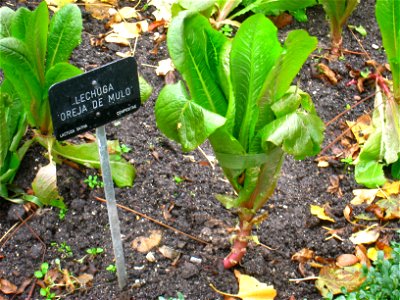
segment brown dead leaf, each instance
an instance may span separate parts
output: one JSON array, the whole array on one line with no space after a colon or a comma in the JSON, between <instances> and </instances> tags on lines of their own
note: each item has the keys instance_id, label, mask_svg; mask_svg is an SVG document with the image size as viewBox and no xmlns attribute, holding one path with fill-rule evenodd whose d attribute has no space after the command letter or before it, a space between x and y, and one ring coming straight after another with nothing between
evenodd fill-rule
<instances>
[{"instance_id":1,"label":"brown dead leaf","mask_svg":"<svg viewBox=\"0 0 400 300\"><path fill-rule=\"evenodd\" d=\"M346 206L343 211L343 214L345 218L349 223L354 223L351 221L351 217L352 215L353 209L350 205L346 205Z\"/></svg>"},{"instance_id":2,"label":"brown dead leaf","mask_svg":"<svg viewBox=\"0 0 400 300\"><path fill-rule=\"evenodd\" d=\"M15 294L17 291L17 286L12 283L6 279L2 278L0 278L0 291L5 294Z\"/></svg>"},{"instance_id":3,"label":"brown dead leaf","mask_svg":"<svg viewBox=\"0 0 400 300\"><path fill-rule=\"evenodd\" d=\"M337 194L337 195L340 199L343 195L343 193L340 187L340 179L344 178L343 177L342 175L336 176L338 175L331 175L329 178L330 182L330 186L327 189L328 192L332 194Z\"/></svg>"},{"instance_id":4,"label":"brown dead leaf","mask_svg":"<svg viewBox=\"0 0 400 300\"><path fill-rule=\"evenodd\" d=\"M355 254L358 258L361 264L367 265L367 267L370 267L371 265L370 259L369 259L367 254L367 250L364 245L360 244L355 247Z\"/></svg>"},{"instance_id":5,"label":"brown dead leaf","mask_svg":"<svg viewBox=\"0 0 400 300\"><path fill-rule=\"evenodd\" d=\"M280 29L285 27L293 22L293 16L288 13L283 13L277 16L269 16L269 17L276 26L277 27Z\"/></svg>"},{"instance_id":6,"label":"brown dead leaf","mask_svg":"<svg viewBox=\"0 0 400 300\"><path fill-rule=\"evenodd\" d=\"M86 273L80 275L75 279L78 281L80 288L90 288L92 286L93 276L93 275Z\"/></svg>"},{"instance_id":7,"label":"brown dead leaf","mask_svg":"<svg viewBox=\"0 0 400 300\"><path fill-rule=\"evenodd\" d=\"M106 1L96 0L83 0L84 3L85 1L85 10L92 15L93 18L100 20L102 20L110 18L109 9L118 5L118 0L110 0Z\"/></svg>"},{"instance_id":8,"label":"brown dead leaf","mask_svg":"<svg viewBox=\"0 0 400 300\"><path fill-rule=\"evenodd\" d=\"M344 287L350 292L355 290L362 284L365 279L362 274L362 264L358 263L352 266L343 268L335 267L330 267L328 266L321 268L318 278L315 284L322 296L326 297L330 291L334 295L342 293L340 288Z\"/></svg>"},{"instance_id":9,"label":"brown dead leaf","mask_svg":"<svg viewBox=\"0 0 400 300\"><path fill-rule=\"evenodd\" d=\"M211 284L212 289L216 292L224 296L241 298L243 300L272 300L276 298L277 293L273 286L268 285L264 283L260 282L255 278L248 275L242 274L237 270L234 270L234 273L238 281L239 285L239 289L238 294L231 294L222 292L218 290Z\"/></svg>"},{"instance_id":10,"label":"brown dead leaf","mask_svg":"<svg viewBox=\"0 0 400 300\"><path fill-rule=\"evenodd\" d=\"M306 263L314 258L314 253L312 250L305 248L303 248L303 249L296 253L291 257L291 260L300 262L299 263L299 270L303 277L306 277L307 273L306 275L305 265Z\"/></svg>"},{"instance_id":11,"label":"brown dead leaf","mask_svg":"<svg viewBox=\"0 0 400 300\"><path fill-rule=\"evenodd\" d=\"M331 83L334 85L336 85L338 82L338 80L336 76L336 73L329 68L328 66L323 63L319 63L318 65L317 63L317 68L321 75L322 73L329 81Z\"/></svg>"},{"instance_id":12,"label":"brown dead leaf","mask_svg":"<svg viewBox=\"0 0 400 300\"><path fill-rule=\"evenodd\" d=\"M158 20L160 21L155 21L150 24L148 28L148 31L151 32L155 30L157 28L161 26L163 26L167 23L166 22L165 20Z\"/></svg>"},{"instance_id":13,"label":"brown dead leaf","mask_svg":"<svg viewBox=\"0 0 400 300\"><path fill-rule=\"evenodd\" d=\"M310 210L311 214L322 220L326 220L331 222L335 222L335 221L332 217L328 215L326 210L327 206L326 205L322 206L314 205L310 205Z\"/></svg>"},{"instance_id":14,"label":"brown dead leaf","mask_svg":"<svg viewBox=\"0 0 400 300\"><path fill-rule=\"evenodd\" d=\"M343 239L340 235L344 233L345 228L336 229L327 227L326 226L322 226L323 230L324 229L328 231L324 234L327 235L331 235L328 237L324 239L327 240L334 238L339 240L342 241L343 241Z\"/></svg>"},{"instance_id":15,"label":"brown dead leaf","mask_svg":"<svg viewBox=\"0 0 400 300\"><path fill-rule=\"evenodd\" d=\"M158 249L161 254L165 257L172 260L177 260L180 256L180 252L179 252L172 248L168 246L164 245Z\"/></svg>"},{"instance_id":16,"label":"brown dead leaf","mask_svg":"<svg viewBox=\"0 0 400 300\"><path fill-rule=\"evenodd\" d=\"M150 251L150 250L158 245L161 241L162 236L162 232L159 230L152 230L149 237L140 236L134 239L132 243L132 248L142 253L146 253Z\"/></svg>"}]
</instances>

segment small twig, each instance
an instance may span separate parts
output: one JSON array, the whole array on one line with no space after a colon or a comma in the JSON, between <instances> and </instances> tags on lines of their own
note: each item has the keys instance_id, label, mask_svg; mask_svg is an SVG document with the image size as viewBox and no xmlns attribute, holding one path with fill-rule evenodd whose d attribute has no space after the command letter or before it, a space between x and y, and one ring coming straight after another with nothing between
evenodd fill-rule
<instances>
[{"instance_id":1,"label":"small twig","mask_svg":"<svg viewBox=\"0 0 400 300\"><path fill-rule=\"evenodd\" d=\"M4 239L5 239L8 234L16 227L21 223L19 222L16 223L8 230L7 231L0 239L0 244L3 240ZM1 246L3 247L5 243Z\"/></svg>"},{"instance_id":2,"label":"small twig","mask_svg":"<svg viewBox=\"0 0 400 300\"><path fill-rule=\"evenodd\" d=\"M18 224L17 222L18 225L15 229L10 235L8 231L5 235L5 236L2 237L2 239L7 235L9 235L5 240L1 246L2 247L4 247L6 244L19 229L21 227L36 213L34 212L30 215L24 220L20 223Z\"/></svg>"},{"instance_id":3,"label":"small twig","mask_svg":"<svg viewBox=\"0 0 400 300\"><path fill-rule=\"evenodd\" d=\"M359 38L356 36L351 28L348 28L353 36L356 40L357 42L360 46L361 47L365 54L368 58L369 59L371 59L370 55L368 53L363 46Z\"/></svg>"},{"instance_id":4,"label":"small twig","mask_svg":"<svg viewBox=\"0 0 400 300\"><path fill-rule=\"evenodd\" d=\"M147 67L156 68L158 67L153 65L142 63L141 65Z\"/></svg>"},{"instance_id":5,"label":"small twig","mask_svg":"<svg viewBox=\"0 0 400 300\"><path fill-rule=\"evenodd\" d=\"M320 277L316 276L309 276L311 277L301 278L289 279L289 282L293 282L297 283L305 281L317 280Z\"/></svg>"},{"instance_id":6,"label":"small twig","mask_svg":"<svg viewBox=\"0 0 400 300\"><path fill-rule=\"evenodd\" d=\"M179 230L169 225L163 223L144 214L125 206L118 204L117 205L118 207L130 212L131 212L142 217L151 221L161 226L174 231L198 242L205 244L210 244L210 243L191 235ZM102 198L98 197L93 197L97 200L101 202L106 203L106 200Z\"/></svg>"},{"instance_id":7,"label":"small twig","mask_svg":"<svg viewBox=\"0 0 400 300\"><path fill-rule=\"evenodd\" d=\"M207 154L202 150L200 146L197 147L200 153L206 158L210 165L213 170L215 169L214 164L209 158Z\"/></svg>"},{"instance_id":8,"label":"small twig","mask_svg":"<svg viewBox=\"0 0 400 300\"><path fill-rule=\"evenodd\" d=\"M368 100L374 96L375 96L376 93L374 91L374 93L370 95L363 99L362 99L350 107L350 109L344 111L337 115L333 118L327 122L325 124L326 128L327 127L336 121L351 110L367 100Z\"/></svg>"}]
</instances>

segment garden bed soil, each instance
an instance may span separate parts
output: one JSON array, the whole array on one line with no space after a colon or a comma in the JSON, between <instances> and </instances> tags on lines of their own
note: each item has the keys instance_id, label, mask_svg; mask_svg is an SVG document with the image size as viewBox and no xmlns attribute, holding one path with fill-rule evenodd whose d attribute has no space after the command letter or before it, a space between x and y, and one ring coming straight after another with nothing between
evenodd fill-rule
<instances>
[{"instance_id":1,"label":"garden bed soil","mask_svg":"<svg viewBox=\"0 0 400 300\"><path fill-rule=\"evenodd\" d=\"M133 149L123 156L135 165L137 173L133 188L116 188L117 202L207 242L207 244L191 239L123 209L119 210L129 280L126 288L120 292L115 274L106 271L106 267L114 262L106 206L95 198L104 197L102 189L90 190L84 182L88 175L96 174L95 170L82 168L76 169L66 164L59 165L57 172L59 189L68 208L65 219L59 220L59 209L48 207L36 211L24 225L10 235L10 239L0 249L0 277L19 285L33 275L43 261L52 263L56 257L61 258L61 266L77 276L86 272L94 275L92 285L65 296L66 299L158 299L158 296L173 297L180 291L189 300L223 299L210 288L210 283L224 291L233 293L237 292L237 283L232 270L224 270L221 259L229 253L230 245L229 234L236 224L235 215L225 209L215 198L214 194L231 194L232 190L218 167L213 168L199 150L184 154L178 145L168 140L155 126L154 106L157 95L164 83L164 78L157 76L153 67L161 60L168 57L165 41L158 47L157 55L151 52L155 47L152 33L145 33L139 38L135 54L140 72L154 88L153 96L136 113L105 126L108 139L118 139ZM318 168L314 157L299 162L287 156L275 193L263 210L270 216L253 232L266 247L251 245L238 270L274 286L278 292L277 299L322 299L312 281L292 282L288 279L301 278L297 262L291 260L292 255L304 248L312 249L320 256L333 258L343 253L353 253L354 247L348 239L352 228L343 216L343 210L353 197L352 190L357 187L352 170L348 171L340 160L331 158L329 168ZM363 98L373 93L373 87L368 87L362 95L352 86L345 86L350 81L349 68L364 69L367 58L361 55L345 54L345 59L329 64L342 80L335 86L321 79L315 69L317 61L328 63L319 57L329 48L329 29L321 6L307 10L309 21L305 23L294 22L278 32L282 41L290 29L303 28L319 39L319 49L309 58L297 78L299 87L310 94L322 119L327 122L346 109L347 104L353 105L358 96ZM83 42L73 53L71 62L86 71L118 59L117 52L129 49L108 43L92 47L91 42L106 32L103 22L95 19L81 7L84 19ZM374 16L374 0L365 0L349 19L349 24L364 26L368 34L363 38L356 33L367 53L379 63L385 63L386 59L381 48L375 50L374 45L381 46L381 38ZM36 145L27 153L15 183L28 190L38 168L47 163L44 149ZM30 216L22 207L0 200L0 237L20 219ZM353 120L372 108L372 99L351 110L342 118L327 127L324 147L342 133L344 120ZM148 237L154 229L162 232L161 244L153 249L156 262L147 261L145 254L132 249L132 241L139 236ZM310 204L329 204L336 223L322 221L310 214ZM344 29L344 48L359 52L364 51L348 29ZM345 229L342 241L335 239L327 240L323 226ZM86 259L83 264L76 262L92 247L101 247L106 251L92 260ZM164 244L181 254L176 262L163 256L157 249ZM327 192L332 176L340 176L341 195ZM65 243L71 247L73 255L65 258L51 243ZM20 6L35 7L37 3L9 0L0 3L14 9ZM31 285L19 296L0 295L0 299L24 299L32 292ZM341 145L337 143L323 155L334 155ZM214 155L208 143L200 146L207 155ZM119 1L120 6L135 6L135 1ZM30 297L39 299L39 287L35 287ZM182 177L184 182L176 183L174 176ZM151 7L143 16L151 18ZM310 270L309 275L318 275L318 270Z\"/></svg>"}]
</instances>

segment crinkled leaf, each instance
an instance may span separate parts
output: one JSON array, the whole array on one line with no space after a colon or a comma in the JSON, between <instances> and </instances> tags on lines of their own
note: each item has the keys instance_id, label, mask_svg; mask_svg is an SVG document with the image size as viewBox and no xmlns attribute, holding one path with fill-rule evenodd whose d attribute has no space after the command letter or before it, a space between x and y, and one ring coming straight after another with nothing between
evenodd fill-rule
<instances>
[{"instance_id":1,"label":"crinkled leaf","mask_svg":"<svg viewBox=\"0 0 400 300\"><path fill-rule=\"evenodd\" d=\"M267 15L275 15L279 14L284 11L294 11L315 5L317 4L315 0L256 0L244 0L243 3L245 8L235 14L232 18L239 16L249 11L252 11L256 13L261 13Z\"/></svg>"},{"instance_id":2,"label":"crinkled leaf","mask_svg":"<svg viewBox=\"0 0 400 300\"><path fill-rule=\"evenodd\" d=\"M64 62L68 60L73 50L81 42L82 22L80 9L75 4L68 4L60 9L52 18L50 23L48 41L48 50L46 62L46 70L50 69L54 65L60 62Z\"/></svg>"},{"instance_id":3,"label":"crinkled leaf","mask_svg":"<svg viewBox=\"0 0 400 300\"><path fill-rule=\"evenodd\" d=\"M327 297L328 293L332 293L334 295L342 293L342 286L349 292L356 290L363 282L365 278L362 274L362 267L359 263L352 266L343 268L326 266L321 269L317 280L315 284L317 288L320 292L322 296Z\"/></svg>"},{"instance_id":4,"label":"crinkled leaf","mask_svg":"<svg viewBox=\"0 0 400 300\"><path fill-rule=\"evenodd\" d=\"M0 39L0 67L3 71L6 77L12 84L17 92L23 104L25 109L28 113L28 120L31 125L35 125L35 118L37 118L38 112L34 110L31 111L31 103L40 100L42 96L42 90L39 82L34 70L34 64L30 58L29 50L24 42L12 37Z\"/></svg>"},{"instance_id":5,"label":"crinkled leaf","mask_svg":"<svg viewBox=\"0 0 400 300\"><path fill-rule=\"evenodd\" d=\"M178 82L177 84L165 86L160 93L155 108L157 125L165 135L181 144L184 151L191 151L204 142L206 138L225 123L225 118L224 118L201 107L189 99L182 82Z\"/></svg>"},{"instance_id":6,"label":"crinkled leaf","mask_svg":"<svg viewBox=\"0 0 400 300\"><path fill-rule=\"evenodd\" d=\"M259 100L260 116L257 127L264 127L268 122L268 110L270 105L282 97L288 90L293 80L300 70L309 55L316 47L317 43L317 38L309 36L307 32L303 30L294 30L288 34L288 36L283 47L283 51L277 61L275 61L274 68L269 74L263 88L263 97Z\"/></svg>"},{"instance_id":7,"label":"crinkled leaf","mask_svg":"<svg viewBox=\"0 0 400 300\"><path fill-rule=\"evenodd\" d=\"M56 64L49 69L46 73L45 82L45 88L44 90L47 96L49 88L54 84L68 79L75 76L82 74L82 71L78 68L66 62L62 62Z\"/></svg>"},{"instance_id":8,"label":"crinkled leaf","mask_svg":"<svg viewBox=\"0 0 400 300\"><path fill-rule=\"evenodd\" d=\"M6 37L10 37L11 35L11 28L12 20L14 16L15 12L11 9L7 7L1 7L0 10L0 39Z\"/></svg>"},{"instance_id":9,"label":"crinkled leaf","mask_svg":"<svg viewBox=\"0 0 400 300\"><path fill-rule=\"evenodd\" d=\"M96 143L89 143L77 145L73 144L56 142L53 147L52 150L54 154L58 155L87 167L100 169L100 165L98 147ZM110 154L110 162L112 177L116 185L120 187L132 186L135 175L135 168L128 162L119 155L118 150L120 147L118 141L109 141L108 146L109 150L112 150ZM118 154L113 156L112 153Z\"/></svg>"},{"instance_id":10,"label":"crinkled leaf","mask_svg":"<svg viewBox=\"0 0 400 300\"><path fill-rule=\"evenodd\" d=\"M376 17L382 36L382 40L388 59L391 69L394 87L395 97L400 100L400 1L396 0L377 0L376 5Z\"/></svg>"},{"instance_id":11,"label":"crinkled leaf","mask_svg":"<svg viewBox=\"0 0 400 300\"><path fill-rule=\"evenodd\" d=\"M376 242L380 235L379 230L369 227L369 228L357 232L352 234L349 239L352 243L356 245L361 244L370 244Z\"/></svg>"},{"instance_id":12,"label":"crinkled leaf","mask_svg":"<svg viewBox=\"0 0 400 300\"><path fill-rule=\"evenodd\" d=\"M216 71L216 67L220 58L220 50L227 41L227 38L221 33L213 29L208 20L204 16L188 11L184 11L175 17L169 27L167 41L170 55L177 69L182 75L188 87L191 97L195 103L212 112L225 116L227 109L227 103L222 90L222 84L219 79Z\"/></svg>"},{"instance_id":13,"label":"crinkled leaf","mask_svg":"<svg viewBox=\"0 0 400 300\"><path fill-rule=\"evenodd\" d=\"M53 204L56 200L62 201L62 197L59 195L57 185L56 166L55 162L51 162L45 166L40 168L35 178L32 183L32 188L36 197L38 197L43 204L48 205Z\"/></svg>"},{"instance_id":14,"label":"crinkled leaf","mask_svg":"<svg viewBox=\"0 0 400 300\"><path fill-rule=\"evenodd\" d=\"M301 159L308 155L314 155L319 152L323 137L324 124L318 116L300 110L281 117L270 123L261 131L264 147L267 147L267 142L273 143L274 145L282 147L283 150L289 154L293 155L297 159Z\"/></svg>"},{"instance_id":15,"label":"crinkled leaf","mask_svg":"<svg viewBox=\"0 0 400 300\"><path fill-rule=\"evenodd\" d=\"M277 29L269 19L259 13L247 19L240 27L233 41L230 57L231 80L235 97L235 121L234 136L238 138L244 149L248 150L248 145L254 136L255 126L258 116L258 111L257 102L260 97L263 85L268 74L271 70L282 51L282 48L277 38L270 38L277 36Z\"/></svg>"}]
</instances>

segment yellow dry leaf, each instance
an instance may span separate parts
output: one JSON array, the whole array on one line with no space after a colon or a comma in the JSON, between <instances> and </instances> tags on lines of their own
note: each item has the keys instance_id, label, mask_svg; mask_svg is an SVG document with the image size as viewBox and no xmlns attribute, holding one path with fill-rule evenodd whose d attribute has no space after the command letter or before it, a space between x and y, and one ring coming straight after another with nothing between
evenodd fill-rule
<instances>
[{"instance_id":1,"label":"yellow dry leaf","mask_svg":"<svg viewBox=\"0 0 400 300\"><path fill-rule=\"evenodd\" d=\"M310 208L310 212L317 217L322 220L326 220L331 222L335 222L335 220L331 217L326 214L325 209L326 208L316 205L311 205Z\"/></svg>"},{"instance_id":2,"label":"yellow dry leaf","mask_svg":"<svg viewBox=\"0 0 400 300\"><path fill-rule=\"evenodd\" d=\"M142 253L146 253L148 252L153 248L157 246L160 242L162 237L162 234L160 230L153 230L150 235L151 236L147 237L142 236L135 238L133 242L132 243L132 247L136 250Z\"/></svg>"},{"instance_id":3,"label":"yellow dry leaf","mask_svg":"<svg viewBox=\"0 0 400 300\"><path fill-rule=\"evenodd\" d=\"M46 0L46 1L48 8L54 12L58 11L61 8L66 5L70 3L73 3L77 1L78 0Z\"/></svg>"},{"instance_id":4,"label":"yellow dry leaf","mask_svg":"<svg viewBox=\"0 0 400 300\"><path fill-rule=\"evenodd\" d=\"M381 208L380 209L384 210L384 215L383 220L387 221L390 220L400 219L400 198L398 197L390 197L386 199L382 199L376 202L376 205Z\"/></svg>"},{"instance_id":5,"label":"yellow dry leaf","mask_svg":"<svg viewBox=\"0 0 400 300\"><path fill-rule=\"evenodd\" d=\"M352 191L355 196L352 200L351 203L353 205L359 205L365 203L370 204L373 202L379 191L379 189L357 189Z\"/></svg>"},{"instance_id":6,"label":"yellow dry leaf","mask_svg":"<svg viewBox=\"0 0 400 300\"><path fill-rule=\"evenodd\" d=\"M400 192L400 181L396 181L392 182L386 182L382 188L378 191L377 196L383 198L388 198L388 196L393 195L398 195Z\"/></svg>"},{"instance_id":7,"label":"yellow dry leaf","mask_svg":"<svg viewBox=\"0 0 400 300\"><path fill-rule=\"evenodd\" d=\"M364 115L360 117L359 117L356 122L348 121L346 121L346 122L348 126L351 130L355 137L359 145L360 145L364 144L367 139L372 132L373 132L373 128L371 124L371 117L368 115Z\"/></svg>"},{"instance_id":8,"label":"yellow dry leaf","mask_svg":"<svg viewBox=\"0 0 400 300\"><path fill-rule=\"evenodd\" d=\"M376 242L379 237L380 233L378 229L371 229L377 225L374 225L364 230L360 231L359 231L351 235L349 239L352 243L356 245L361 244L368 244Z\"/></svg>"},{"instance_id":9,"label":"yellow dry leaf","mask_svg":"<svg viewBox=\"0 0 400 300\"><path fill-rule=\"evenodd\" d=\"M107 35L104 40L109 43L113 43L118 44L124 46L128 46L130 45L130 41L126 38L122 37L117 34L113 33Z\"/></svg>"},{"instance_id":10,"label":"yellow dry leaf","mask_svg":"<svg viewBox=\"0 0 400 300\"><path fill-rule=\"evenodd\" d=\"M124 7L118 10L118 14L124 19L138 18L138 14L135 8L131 7Z\"/></svg>"},{"instance_id":11,"label":"yellow dry leaf","mask_svg":"<svg viewBox=\"0 0 400 300\"><path fill-rule=\"evenodd\" d=\"M391 259L392 257L392 253L393 249L389 246L387 246L382 250L378 249L375 245L375 247L368 248L367 253L368 258L373 261L376 261L378 257L378 251L383 251L385 259Z\"/></svg>"},{"instance_id":12,"label":"yellow dry leaf","mask_svg":"<svg viewBox=\"0 0 400 300\"><path fill-rule=\"evenodd\" d=\"M212 285L213 290L222 295L227 296L240 298L243 300L272 300L276 297L277 293L273 286L268 285L265 283L260 282L255 278L248 275L242 274L238 271L234 269L234 273L238 281L239 285L239 289L238 294L231 294L222 292L218 290Z\"/></svg>"},{"instance_id":13,"label":"yellow dry leaf","mask_svg":"<svg viewBox=\"0 0 400 300\"><path fill-rule=\"evenodd\" d=\"M148 2L148 5L156 6L156 10L152 13L156 19L156 21L160 21L163 20L167 22L171 21L171 9L173 4L177 2L177 0L152 0Z\"/></svg>"},{"instance_id":14,"label":"yellow dry leaf","mask_svg":"<svg viewBox=\"0 0 400 300\"><path fill-rule=\"evenodd\" d=\"M113 29L114 33L123 38L130 39L137 38L140 34L140 29L136 23L123 22L121 23L117 23L110 25Z\"/></svg>"}]
</instances>

